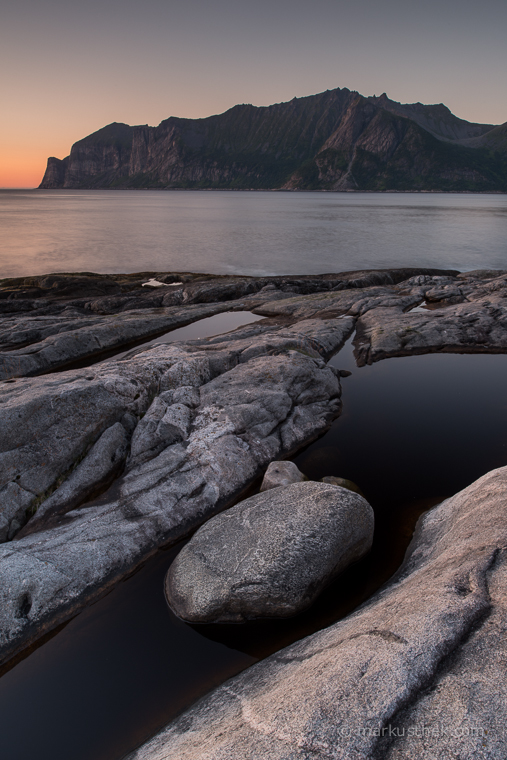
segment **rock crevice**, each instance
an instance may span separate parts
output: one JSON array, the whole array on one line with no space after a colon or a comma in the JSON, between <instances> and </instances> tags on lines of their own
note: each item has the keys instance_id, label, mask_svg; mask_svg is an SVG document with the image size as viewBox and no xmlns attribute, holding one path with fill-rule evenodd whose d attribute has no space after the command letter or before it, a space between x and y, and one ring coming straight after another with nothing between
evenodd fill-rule
<instances>
[{"instance_id":1,"label":"rock crevice","mask_svg":"<svg viewBox=\"0 0 507 760\"><path fill-rule=\"evenodd\" d=\"M207 760L257 756L350 759L450 756L457 751L467 760L483 755L499 759L506 755L504 669L497 664L507 659L504 632L505 594L507 574L505 563L507 484L507 467L491 472L422 518L401 569L378 593L346 619L257 664L211 693L131 756L137 760L180 759ZM411 736L408 727L423 724L440 730L421 737ZM406 729L405 734L389 745L388 730L394 726ZM465 727L478 726L488 733L477 737L465 732ZM456 735L456 727L462 727L461 737Z\"/></svg>"}]
</instances>

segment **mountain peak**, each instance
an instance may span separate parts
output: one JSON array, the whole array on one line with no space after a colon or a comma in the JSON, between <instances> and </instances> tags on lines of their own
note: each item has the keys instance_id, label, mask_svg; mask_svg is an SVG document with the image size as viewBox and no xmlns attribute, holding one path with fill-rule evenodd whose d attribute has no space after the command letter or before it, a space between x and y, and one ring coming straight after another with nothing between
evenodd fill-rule
<instances>
[{"instance_id":1,"label":"mountain peak","mask_svg":"<svg viewBox=\"0 0 507 760\"><path fill-rule=\"evenodd\" d=\"M50 157L41 188L82 188L123 187L192 188L360 190L507 190L507 149L503 131L495 132L491 125L469 123L454 116L445 105L402 104L388 98L386 93L366 98L356 91L338 88L310 96L295 98L288 102L259 107L248 104L236 105L224 113L200 119L168 118L156 127L134 126L115 121L75 143L69 156L62 160ZM489 155L493 149L500 155L494 159Z\"/></svg>"}]
</instances>

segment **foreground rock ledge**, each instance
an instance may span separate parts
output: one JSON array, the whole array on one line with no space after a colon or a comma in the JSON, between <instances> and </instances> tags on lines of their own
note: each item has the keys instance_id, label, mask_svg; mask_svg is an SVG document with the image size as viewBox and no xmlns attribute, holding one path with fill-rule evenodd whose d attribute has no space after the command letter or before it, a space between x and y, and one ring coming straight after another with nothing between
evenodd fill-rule
<instances>
[{"instance_id":1,"label":"foreground rock ledge","mask_svg":"<svg viewBox=\"0 0 507 760\"><path fill-rule=\"evenodd\" d=\"M507 352L507 271L459 272L423 269L391 269L312 276L256 278L154 272L131 275L62 274L0 281L0 457L0 542L6 542L0 549L0 660L5 659L70 616L125 575L159 547L177 539L238 497L240 492L272 460L286 455L324 430L340 409L339 382L323 364L357 328L354 343L358 365L393 356L439 351ZM228 335L181 344L138 348L122 361L107 362L82 370L28 377L95 360L188 322L230 310L250 310L269 318ZM142 285L152 277L165 284L153 290ZM230 404L228 384L232 374L236 397ZM268 379L269 393L250 391ZM113 491L102 494L111 481Z\"/></svg>"},{"instance_id":2,"label":"foreground rock ledge","mask_svg":"<svg viewBox=\"0 0 507 760\"><path fill-rule=\"evenodd\" d=\"M373 510L364 498L338 486L313 482L301 482L272 489L249 498L213 518L203 525L176 557L166 576L166 597L172 609L180 618L193 623L237 622L264 617L286 617L296 614L310 605L328 582L370 550L373 538L374 521Z\"/></svg>"},{"instance_id":3,"label":"foreground rock ledge","mask_svg":"<svg viewBox=\"0 0 507 760\"><path fill-rule=\"evenodd\" d=\"M272 460L295 449L323 430L341 410L339 373L326 366L315 346L325 353L341 346L352 326L349 319L298 322L295 329L268 331L254 324L208 343L157 345L126 361L106 362L83 371L77 370L33 379L25 378L7 385L0 403L0 483L6 483L1 494L22 504L10 521L9 531L20 518L19 511L38 504L40 510L12 540L0 546L0 658L5 659L70 616L131 571L159 547L174 542L233 501ZM120 461L125 470L113 487L94 502L86 501L95 488L115 474L105 468L97 451L110 451L109 463L115 469ZM131 454L123 459L129 440Z\"/></svg>"},{"instance_id":4,"label":"foreground rock ledge","mask_svg":"<svg viewBox=\"0 0 507 760\"><path fill-rule=\"evenodd\" d=\"M506 760L507 752L507 519L507 466L486 475L421 518L403 564L392 580L367 603L346 619L283 650L225 683L181 716L149 742L128 757L132 760L283 760L332 758L336 760L401 759L423 760L445 758Z\"/></svg>"}]
</instances>

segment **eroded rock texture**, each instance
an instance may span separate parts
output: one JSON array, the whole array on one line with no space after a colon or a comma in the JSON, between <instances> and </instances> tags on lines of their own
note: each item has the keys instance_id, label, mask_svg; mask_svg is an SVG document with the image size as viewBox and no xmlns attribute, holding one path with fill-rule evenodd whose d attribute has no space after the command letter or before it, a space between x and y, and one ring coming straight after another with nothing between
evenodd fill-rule
<instances>
[{"instance_id":1,"label":"eroded rock texture","mask_svg":"<svg viewBox=\"0 0 507 760\"><path fill-rule=\"evenodd\" d=\"M44 374L59 369L85 365L125 348L191 322L226 311L262 308L267 304L296 298L287 309L273 312L276 316L290 317L291 321L316 314L327 307L335 311L328 316L347 313L366 288L370 305L414 305L421 298L410 293L401 300L397 291L388 289L413 275L426 276L443 274L440 270L414 269L400 269L345 273L320 276L255 278L149 272L132 275L98 275L92 274L58 275L0 280L0 380ZM318 293L330 293L330 299L307 301L303 296ZM162 283L162 287L144 287L152 278ZM346 298L337 298L335 291L350 290ZM374 288L382 284L389 288Z\"/></svg>"},{"instance_id":2,"label":"eroded rock texture","mask_svg":"<svg viewBox=\"0 0 507 760\"><path fill-rule=\"evenodd\" d=\"M0 398L0 540L6 542L0 549L0 640L3 659L56 624L127 573L158 547L175 540L234 500L270 462L288 454L323 431L340 409L339 375L323 364L354 333L358 365L403 354L439 351L507 351L507 272L480 271L467 273L422 269L397 269L302 277L247 278L155 272L132 275L51 275L0 281L0 372L3 379ZM85 365L104 358L104 350L124 351L134 344L187 322L229 310L252 310L265 319L229 334L188 342L135 347L123 360L105 362L82 369L54 372L76 361ZM164 284L161 288L142 287L151 277Z\"/></svg>"},{"instance_id":3,"label":"eroded rock texture","mask_svg":"<svg viewBox=\"0 0 507 760\"><path fill-rule=\"evenodd\" d=\"M225 683L169 725L152 740L128 757L132 760L245 760L290 758L348 760L455 758L504 760L507 752L507 649L505 631L507 587L507 467L492 471L421 518L402 567L389 583L348 618L281 651Z\"/></svg>"},{"instance_id":4,"label":"eroded rock texture","mask_svg":"<svg viewBox=\"0 0 507 760\"><path fill-rule=\"evenodd\" d=\"M418 292L428 305L436 308L407 313L396 307L387 309L382 304L361 314L357 323L356 349L359 366L393 356L411 355L439 351L474 352L507 352L507 272L472 272L455 278L439 277L417 277L407 281L404 288L400 288L403 298L407 289L414 295Z\"/></svg>"},{"instance_id":5,"label":"eroded rock texture","mask_svg":"<svg viewBox=\"0 0 507 760\"><path fill-rule=\"evenodd\" d=\"M157 345L125 361L105 362L90 368L36 378L24 378L5 385L0 406L1 431L0 482L29 511L39 510L16 538L0 547L0 632L3 658L56 623L130 570L163 543L176 540L232 500L273 459L296 448L326 427L340 409L340 384L337 371L326 366L315 346L325 346L330 352L342 344L351 328L346 320L315 321L299 330L284 329L267 340L266 332L256 325L209 343ZM125 467L122 477L95 502L86 501L111 475L111 468ZM130 441L130 452L125 462L126 441Z\"/></svg>"}]
</instances>

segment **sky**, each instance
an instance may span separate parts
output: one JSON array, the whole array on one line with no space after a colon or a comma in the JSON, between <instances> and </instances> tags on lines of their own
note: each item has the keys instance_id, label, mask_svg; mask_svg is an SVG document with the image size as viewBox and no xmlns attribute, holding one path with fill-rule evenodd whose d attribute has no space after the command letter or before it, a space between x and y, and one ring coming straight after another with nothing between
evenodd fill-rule
<instances>
[{"instance_id":1,"label":"sky","mask_svg":"<svg viewBox=\"0 0 507 760\"><path fill-rule=\"evenodd\" d=\"M507 121L507 0L347 0L96 0L3 0L0 16L0 187L35 187L41 182L48 156L66 157L73 143L111 122L156 125L169 116L199 118L222 112L239 103L267 105L344 86L367 96L385 93L399 102L445 103L457 116L472 121L497 124Z\"/></svg>"}]
</instances>

